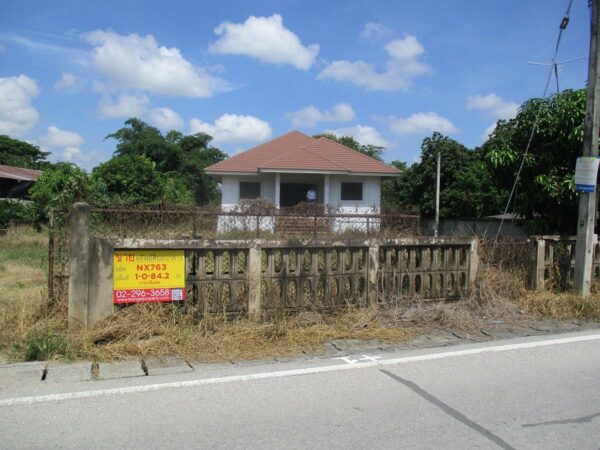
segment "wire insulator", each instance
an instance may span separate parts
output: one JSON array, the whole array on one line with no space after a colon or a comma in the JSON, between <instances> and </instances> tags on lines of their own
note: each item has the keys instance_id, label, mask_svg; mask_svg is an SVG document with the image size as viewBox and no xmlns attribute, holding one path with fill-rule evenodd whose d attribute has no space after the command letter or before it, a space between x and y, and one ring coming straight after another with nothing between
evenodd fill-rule
<instances>
[{"instance_id":1,"label":"wire insulator","mask_svg":"<svg viewBox=\"0 0 600 450\"><path fill-rule=\"evenodd\" d=\"M570 20L568 16L564 16L562 20L560 25L560 29L563 30L565 30L567 28L569 21Z\"/></svg>"}]
</instances>

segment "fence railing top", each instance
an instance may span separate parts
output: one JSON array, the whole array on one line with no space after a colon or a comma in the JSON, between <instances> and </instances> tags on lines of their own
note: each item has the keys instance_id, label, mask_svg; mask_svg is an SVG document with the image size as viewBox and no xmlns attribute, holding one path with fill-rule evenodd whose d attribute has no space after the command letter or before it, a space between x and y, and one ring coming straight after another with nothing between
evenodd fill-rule
<instances>
[{"instance_id":1,"label":"fence railing top","mask_svg":"<svg viewBox=\"0 0 600 450\"><path fill-rule=\"evenodd\" d=\"M394 213L349 213L327 212L306 210L297 212L276 210L272 211L208 211L201 209L194 208L186 209L138 209L104 208L90 207L92 213L132 214L165 215L183 215L206 216L256 217L304 217L343 218L400 218L417 220L421 219L419 215ZM59 209L53 209L53 213L69 213L70 209L61 208Z\"/></svg>"},{"instance_id":2,"label":"fence railing top","mask_svg":"<svg viewBox=\"0 0 600 450\"><path fill-rule=\"evenodd\" d=\"M453 237L449 238L437 237L414 237L412 238L386 239L296 239L274 240L252 239L239 240L231 239L143 239L129 238L110 240L116 249L164 249L168 248L187 249L204 249L237 248L242 249L254 247L271 248L336 247L342 248L357 247L368 247L372 245L377 245L381 247L392 246L411 246L415 247L436 245L443 246L463 246L470 245L475 238L463 238Z\"/></svg>"}]
</instances>

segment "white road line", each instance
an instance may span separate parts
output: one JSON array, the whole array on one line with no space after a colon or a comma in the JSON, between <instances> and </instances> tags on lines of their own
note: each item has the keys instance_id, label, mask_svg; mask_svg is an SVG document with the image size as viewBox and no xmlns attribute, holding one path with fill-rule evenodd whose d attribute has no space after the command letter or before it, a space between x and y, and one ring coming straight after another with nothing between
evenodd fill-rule
<instances>
[{"instance_id":1,"label":"white road line","mask_svg":"<svg viewBox=\"0 0 600 450\"><path fill-rule=\"evenodd\" d=\"M388 366L413 362L437 360L461 356L519 350L590 341L600 340L600 334L552 339L522 343L502 345L413 356L363 362L357 362L353 364L340 364L325 366L241 375L152 384L136 386L44 395L28 397L22 397L0 400L0 407L35 404L77 399L101 397L109 395L135 393L169 389L192 387L207 385L248 381L324 373L338 371L353 370L378 366Z\"/></svg>"}]
</instances>

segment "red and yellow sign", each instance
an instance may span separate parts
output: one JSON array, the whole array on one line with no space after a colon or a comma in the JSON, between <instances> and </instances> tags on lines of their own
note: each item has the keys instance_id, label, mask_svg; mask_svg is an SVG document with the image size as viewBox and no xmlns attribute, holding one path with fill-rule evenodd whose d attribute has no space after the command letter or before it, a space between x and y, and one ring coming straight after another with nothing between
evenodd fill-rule
<instances>
[{"instance_id":1,"label":"red and yellow sign","mask_svg":"<svg viewBox=\"0 0 600 450\"><path fill-rule=\"evenodd\" d=\"M146 302L162 302L181 301L185 299L185 259L183 250L121 250L113 252L113 299L115 304L120 304Z\"/></svg>"}]
</instances>

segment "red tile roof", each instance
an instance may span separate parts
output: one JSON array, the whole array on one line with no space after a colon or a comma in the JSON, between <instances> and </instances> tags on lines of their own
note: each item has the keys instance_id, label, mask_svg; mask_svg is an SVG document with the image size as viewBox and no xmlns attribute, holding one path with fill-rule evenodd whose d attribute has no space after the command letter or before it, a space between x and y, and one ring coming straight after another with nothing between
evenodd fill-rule
<instances>
[{"instance_id":1,"label":"red tile roof","mask_svg":"<svg viewBox=\"0 0 600 450\"><path fill-rule=\"evenodd\" d=\"M5 178L18 180L23 181L36 181L42 173L42 171L36 170L3 165L0 165L0 178Z\"/></svg>"},{"instance_id":2,"label":"red tile roof","mask_svg":"<svg viewBox=\"0 0 600 450\"><path fill-rule=\"evenodd\" d=\"M394 175L399 174L398 170L370 157L324 137L316 139L297 131L292 131L279 137L206 168L205 171L209 174L218 175L226 173L257 173L261 171L275 172L280 171L307 171Z\"/></svg>"}]
</instances>

